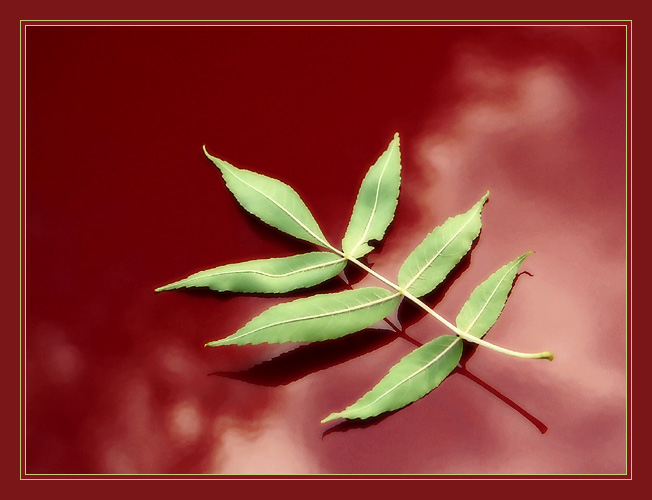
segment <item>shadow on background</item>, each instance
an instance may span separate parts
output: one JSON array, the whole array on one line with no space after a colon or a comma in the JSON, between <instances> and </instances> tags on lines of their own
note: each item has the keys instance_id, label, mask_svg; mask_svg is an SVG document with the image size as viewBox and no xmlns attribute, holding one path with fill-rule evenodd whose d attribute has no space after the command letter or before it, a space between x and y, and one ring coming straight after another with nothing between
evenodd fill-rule
<instances>
[{"instance_id":1,"label":"shadow on background","mask_svg":"<svg viewBox=\"0 0 652 500\"><path fill-rule=\"evenodd\" d=\"M315 372L329 368L371 352L391 342L399 337L399 333L386 330L369 328L341 338L306 344L255 365L245 370L229 372L221 371L212 372L208 376L220 376L253 384L272 387L289 384Z\"/></svg>"},{"instance_id":2,"label":"shadow on background","mask_svg":"<svg viewBox=\"0 0 652 500\"><path fill-rule=\"evenodd\" d=\"M545 424L505 395L469 371L465 366L477 350L478 345L464 342L464 348L461 360L458 365L447 378L455 374L459 374L469 379L496 397L515 410L531 423L543 434L547 433L548 428ZM334 432L344 432L354 429L364 429L376 425L397 412L409 406L414 403L410 403L404 407L369 418L365 419L346 420L330 427L322 434L322 438ZM402 330L395 330L395 334L402 337L418 346L424 345L423 344L411 338ZM391 322L387 321L390 326L395 329L397 328Z\"/></svg>"},{"instance_id":3,"label":"shadow on background","mask_svg":"<svg viewBox=\"0 0 652 500\"><path fill-rule=\"evenodd\" d=\"M292 350L243 370L230 372L224 371L214 371L208 376L219 376L262 386L276 387L289 384L315 372L330 368L369 353L399 338L403 338L417 347L424 345L408 335L406 329L420 320L425 315L413 310L402 314L400 310L408 307L415 309L414 304L402 302L399 306L398 317L403 327L399 327L387 318L383 321L391 327L392 331L373 328L369 328L340 338L302 345ZM469 371L465 366L474 354L478 346L465 342L462 357L458 365L449 376L459 374L467 378L489 392L519 413L531 423L543 434L548 430L547 426L512 400ZM440 302L450 287L470 265L471 253L478 240L476 239L472 248L437 289L426 297L431 307ZM334 432L345 432L352 429L362 429L376 425L412 403L404 407L366 419L345 420L329 428L322 434L322 438ZM522 274L532 275L526 271L516 275L515 283Z\"/></svg>"}]
</instances>

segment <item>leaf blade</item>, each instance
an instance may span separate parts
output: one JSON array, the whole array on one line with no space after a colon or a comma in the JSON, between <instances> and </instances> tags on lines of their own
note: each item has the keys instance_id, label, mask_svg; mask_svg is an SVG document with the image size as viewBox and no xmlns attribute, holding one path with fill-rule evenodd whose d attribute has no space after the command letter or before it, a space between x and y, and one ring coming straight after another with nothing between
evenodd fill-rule
<instances>
[{"instance_id":1,"label":"leaf blade","mask_svg":"<svg viewBox=\"0 0 652 500\"><path fill-rule=\"evenodd\" d=\"M398 284L405 290L417 297L423 296L436 288L468 252L480 232L482 209L488 198L489 191L470 209L466 212L450 218L431 232L426 237L405 260L398 273Z\"/></svg>"},{"instance_id":2,"label":"leaf blade","mask_svg":"<svg viewBox=\"0 0 652 500\"><path fill-rule=\"evenodd\" d=\"M236 345L291 342L309 342L333 339L361 330L378 322L388 315L399 303L400 295L385 289L376 287L367 287L330 294L321 294L273 306L254 318L232 335L223 339L207 343L206 346Z\"/></svg>"},{"instance_id":3,"label":"leaf blade","mask_svg":"<svg viewBox=\"0 0 652 500\"><path fill-rule=\"evenodd\" d=\"M339 418L353 419L357 418L362 419L399 409L421 398L437 387L453 370L461 358L462 350L462 343L460 338L450 335L443 335L431 341L416 349L404 357L390 369L387 375L373 388L353 404L339 412L332 413L321 421L323 423Z\"/></svg>"},{"instance_id":4,"label":"leaf blade","mask_svg":"<svg viewBox=\"0 0 652 500\"><path fill-rule=\"evenodd\" d=\"M333 248L327 241L311 213L294 189L279 180L247 170L238 168L225 161L210 155L204 146L205 155L215 164L222 174L228 188L243 208L264 222L286 233L296 237L327 248Z\"/></svg>"},{"instance_id":5,"label":"leaf blade","mask_svg":"<svg viewBox=\"0 0 652 500\"><path fill-rule=\"evenodd\" d=\"M456 324L458 328L478 338L482 338L496 322L502 312L520 265L526 257L533 252L528 252L500 268L474 289L466 303L462 307L456 319Z\"/></svg>"},{"instance_id":6,"label":"leaf blade","mask_svg":"<svg viewBox=\"0 0 652 500\"><path fill-rule=\"evenodd\" d=\"M337 275L346 265L346 260L330 252L312 252L288 257L255 260L221 266L193 274L182 280L157 288L157 292L182 288L201 287L206 287L212 290L246 293L282 293L319 284Z\"/></svg>"},{"instance_id":7,"label":"leaf blade","mask_svg":"<svg viewBox=\"0 0 652 500\"><path fill-rule=\"evenodd\" d=\"M342 248L345 253L356 258L361 257L372 251L373 247L368 244L370 240L382 240L386 230L393 219L398 200L401 168L400 140L397 132L387 149L369 169L362 182L342 244Z\"/></svg>"}]
</instances>

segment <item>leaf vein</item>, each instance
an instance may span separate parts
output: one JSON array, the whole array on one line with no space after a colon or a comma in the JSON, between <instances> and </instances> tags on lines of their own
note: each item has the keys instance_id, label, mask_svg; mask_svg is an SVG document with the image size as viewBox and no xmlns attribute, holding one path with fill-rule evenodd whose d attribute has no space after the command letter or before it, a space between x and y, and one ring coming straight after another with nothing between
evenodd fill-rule
<instances>
[{"instance_id":1,"label":"leaf vein","mask_svg":"<svg viewBox=\"0 0 652 500\"><path fill-rule=\"evenodd\" d=\"M517 261L508 269L492 291L488 298L485 301L481 309L469 326L464 332L469 333L471 329L481 316L495 294L498 289L509 273L514 267L518 267L522 261Z\"/></svg>"},{"instance_id":2,"label":"leaf vein","mask_svg":"<svg viewBox=\"0 0 652 500\"><path fill-rule=\"evenodd\" d=\"M278 274L270 273L253 269L246 269L229 271L217 272L210 274L204 274L200 276L189 277L177 283L185 283L207 278L233 274L251 273L273 278L281 278L286 277L316 269L324 268L339 264L345 260L343 257L334 261L319 264L295 270L285 273Z\"/></svg>"},{"instance_id":3,"label":"leaf vein","mask_svg":"<svg viewBox=\"0 0 652 500\"><path fill-rule=\"evenodd\" d=\"M394 146L388 155L382 169L378 180L374 202L374 205L364 231L362 235L359 240L354 247L350 252L351 254L355 254L355 251L366 241L366 237L369 231L372 221L377 209L379 197L380 187L382 183L382 179L386 171L393 154L397 150L396 146Z\"/></svg>"},{"instance_id":4,"label":"leaf vein","mask_svg":"<svg viewBox=\"0 0 652 500\"><path fill-rule=\"evenodd\" d=\"M347 307L343 309L306 316L279 321L265 325L243 333L241 335L228 339L231 341L237 340L244 337L265 329L281 325L293 323L300 321L315 319L319 318L339 315L379 304L392 300L400 295L399 292L391 295L374 301L361 304L351 307Z\"/></svg>"},{"instance_id":5,"label":"leaf vein","mask_svg":"<svg viewBox=\"0 0 652 500\"><path fill-rule=\"evenodd\" d=\"M288 215L292 219L310 235L323 244L326 248L334 249L331 245L320 236L316 234L311 230L301 221L297 218L289 211L275 200L262 191L253 186L236 174L235 168L231 170L232 175L249 187L257 192L270 201Z\"/></svg>"},{"instance_id":6,"label":"leaf vein","mask_svg":"<svg viewBox=\"0 0 652 500\"><path fill-rule=\"evenodd\" d=\"M483 209L481 205L468 219L461 227L445 244L417 273L408 283L404 288L409 289L421 276L429 267L440 255L457 237L466 227L473 219L476 214Z\"/></svg>"},{"instance_id":7,"label":"leaf vein","mask_svg":"<svg viewBox=\"0 0 652 500\"><path fill-rule=\"evenodd\" d=\"M457 338L445 349L437 356L421 368L412 373L407 377L397 383L392 387L379 396L373 401L361 407L355 409L359 411L369 407L375 404L379 401L397 388L413 378L417 375L425 370L433 364L438 361L450 350L459 342L461 342L461 338Z\"/></svg>"}]
</instances>

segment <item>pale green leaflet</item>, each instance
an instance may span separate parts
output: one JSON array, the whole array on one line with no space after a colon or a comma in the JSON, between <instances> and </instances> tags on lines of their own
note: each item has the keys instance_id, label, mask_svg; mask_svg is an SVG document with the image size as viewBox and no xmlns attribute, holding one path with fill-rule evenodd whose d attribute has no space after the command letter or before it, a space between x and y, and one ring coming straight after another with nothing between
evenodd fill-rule
<instances>
[{"instance_id":1,"label":"pale green leaflet","mask_svg":"<svg viewBox=\"0 0 652 500\"><path fill-rule=\"evenodd\" d=\"M213 290L249 293L281 293L315 285L335 276L345 268L346 259L329 252L312 252L281 258L262 259L234 264L230 264L199 272L177 282L156 289L156 291L172 290L178 288L207 287Z\"/></svg>"},{"instance_id":2,"label":"pale green leaflet","mask_svg":"<svg viewBox=\"0 0 652 500\"><path fill-rule=\"evenodd\" d=\"M275 305L252 319L233 334L205 344L211 346L293 342L314 342L337 338L371 327L391 314L403 299L412 301L449 329L453 334L442 335L414 350L394 365L376 386L344 410L330 414L322 422L339 418L362 419L397 410L423 397L443 382L460 361L464 341L476 343L496 351L518 357L553 359L551 352L521 353L492 344L482 338L496 322L504 307L521 264L530 252L504 265L476 288L461 309L454 325L418 299L437 288L470 250L481 231L481 216L489 191L467 211L445 221L434 229L409 255L400 268L396 282L376 273L359 259L373 251L372 242L382 240L395 215L401 181L401 158L399 137L396 133L387 148L370 167L361 184L340 250L328 242L307 206L292 187L276 179L236 167L205 152L221 173L229 190L244 209L266 223L288 234L317 245L321 250L297 255L227 264L192 274L188 277L156 289L160 291L196 287L228 292L277 294L315 286L338 275L348 263L358 266L379 280L385 287L365 287L334 293L318 294Z\"/></svg>"},{"instance_id":3,"label":"pale green leaflet","mask_svg":"<svg viewBox=\"0 0 652 500\"><path fill-rule=\"evenodd\" d=\"M393 219L398 200L401 170L399 140L397 133L388 148L368 171L362 183L345 236L342 242L342 248L345 253L354 257L361 257L372 251L373 247L368 244L371 239L381 241L386 230Z\"/></svg>"}]
</instances>

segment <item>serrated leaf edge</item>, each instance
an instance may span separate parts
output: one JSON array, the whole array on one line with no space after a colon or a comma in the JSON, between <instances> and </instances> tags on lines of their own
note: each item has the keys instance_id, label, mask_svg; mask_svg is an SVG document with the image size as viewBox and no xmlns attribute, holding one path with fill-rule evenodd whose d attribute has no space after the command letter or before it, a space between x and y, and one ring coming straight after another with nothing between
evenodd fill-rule
<instances>
[{"instance_id":1,"label":"serrated leaf edge","mask_svg":"<svg viewBox=\"0 0 652 500\"><path fill-rule=\"evenodd\" d=\"M477 213L482 211L483 207L489 196L489 190L477 204L479 208L473 213L470 216L464 224L446 243L420 270L402 289L409 291L410 288L432 264L447 247L450 243L454 241L472 220ZM454 218L455 217L449 217L442 225ZM428 236L437 229L436 227Z\"/></svg>"},{"instance_id":2,"label":"serrated leaf edge","mask_svg":"<svg viewBox=\"0 0 652 500\"><path fill-rule=\"evenodd\" d=\"M271 202L284 212L300 226L305 231L326 248L336 251L336 249L329 243L328 243L323 235L317 235L295 216L281 205L279 204L265 193L248 183L240 177L235 172L238 168L225 161L211 155L208 152L204 144L203 148L205 155L220 169L225 168L241 182L260 194ZM291 187L279 180L269 177L270 178L284 185L295 192ZM263 175L256 172L251 172L258 175Z\"/></svg>"},{"instance_id":3,"label":"serrated leaf edge","mask_svg":"<svg viewBox=\"0 0 652 500\"><path fill-rule=\"evenodd\" d=\"M446 348L428 363L418 370L412 373L379 396L373 401L359 408L355 408L356 412L364 409L376 403L398 387L405 383L429 367L436 362L455 346L460 342L462 342L462 338L457 338ZM346 418L347 409L343 411L331 414L320 422L325 423L331 420L342 417L342 418ZM393 366L386 376L388 376L392 369L399 364ZM351 406L355 405L354 402ZM407 356L415 351L411 352Z\"/></svg>"},{"instance_id":4,"label":"serrated leaf edge","mask_svg":"<svg viewBox=\"0 0 652 500\"><path fill-rule=\"evenodd\" d=\"M343 309L320 314L306 316L279 321L265 325L243 333L237 336L230 336L222 340L210 342L204 345L208 347L213 347L230 344L237 340L262 330L276 326L302 321L343 314L386 302L394 299L400 296L398 292L391 295L366 303ZM268 311L286 304L286 303L270 307ZM322 295L329 295L327 294L315 295L307 298L318 297ZM380 290L389 291L385 289L380 288ZM307 300L305 298L297 300ZM359 288L358 290L363 290L363 288Z\"/></svg>"},{"instance_id":5,"label":"serrated leaf edge","mask_svg":"<svg viewBox=\"0 0 652 500\"><path fill-rule=\"evenodd\" d=\"M511 266L506 270L501 278L492 291L489 297L485 302L479 312L468 327L464 330L466 333L470 333L470 331L481 316L502 283L514 268L518 268L525 258L535 252L530 251L530 252L524 254L513 261ZM470 301L473 294L482 284L482 282L471 294L467 302ZM492 273L483 283L489 279L496 273ZM501 310L501 314L506 304L506 301ZM460 314L466 304L466 302L460 311ZM500 272L499 268L496 272Z\"/></svg>"},{"instance_id":6,"label":"serrated leaf edge","mask_svg":"<svg viewBox=\"0 0 652 500\"><path fill-rule=\"evenodd\" d=\"M252 269L245 269L230 271L225 271L219 272L219 269L234 264L228 264L224 266L195 273L183 279L155 289L156 292L171 290L183 287L193 287L197 285L188 285L187 283L201 279L229 275L247 273L251 273L273 278L281 278L286 277L316 269L338 265L347 260L343 258L338 258L337 260L323 263L280 274L274 274ZM216 272L210 275L211 270ZM264 260L275 260L273 259L261 259ZM269 292L273 294L278 292Z\"/></svg>"},{"instance_id":7,"label":"serrated leaf edge","mask_svg":"<svg viewBox=\"0 0 652 500\"><path fill-rule=\"evenodd\" d=\"M399 148L400 144L400 138L398 133L395 133L394 138L391 143L391 150L388 154L385 163L382 168L376 188L376 193L374 201L374 206L364 231L358 242L354 245L352 249L347 253L351 255L355 255L357 250L364 244L368 244L366 237L368 233L375 214L378 203L380 187L382 182L382 179L386 171L392 157L395 152L398 152L400 157L400 152ZM384 236L386 229L383 232L382 236ZM399 187L400 185L400 177L399 179ZM354 209L355 211L355 204Z\"/></svg>"}]
</instances>

